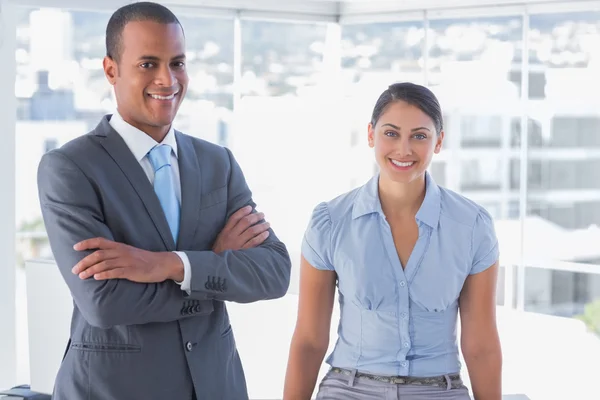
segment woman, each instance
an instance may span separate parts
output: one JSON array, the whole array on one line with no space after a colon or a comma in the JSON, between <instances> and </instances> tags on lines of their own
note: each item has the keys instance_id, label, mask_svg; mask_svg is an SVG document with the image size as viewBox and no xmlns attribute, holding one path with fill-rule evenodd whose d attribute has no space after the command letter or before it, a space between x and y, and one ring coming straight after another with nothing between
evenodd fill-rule
<instances>
[{"instance_id":1,"label":"woman","mask_svg":"<svg viewBox=\"0 0 600 400\"><path fill-rule=\"evenodd\" d=\"M284 391L284 400L306 400L311 398L323 358L328 347L331 319L336 283L339 291L340 317L337 343L327 362L332 367L320 385L317 399L363 400L422 399L466 400L471 398L459 375L461 367L456 337L457 313L461 318L461 347L467 366L476 400L499 400L501 396L501 351L495 320L495 296L499 251L491 216L479 205L436 184L427 171L433 155L439 153L444 137L441 108L436 98L426 87L408 83L390 85L378 99L368 129L368 144L374 150L380 173L363 186L316 207L303 240L298 318L291 346Z\"/></svg>"}]
</instances>

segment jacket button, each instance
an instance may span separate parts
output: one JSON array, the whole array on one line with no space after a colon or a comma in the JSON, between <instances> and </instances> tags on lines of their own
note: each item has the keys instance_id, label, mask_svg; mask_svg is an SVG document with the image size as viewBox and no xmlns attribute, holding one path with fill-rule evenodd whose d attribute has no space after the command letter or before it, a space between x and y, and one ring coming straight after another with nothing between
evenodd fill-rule
<instances>
[{"instance_id":1,"label":"jacket button","mask_svg":"<svg viewBox=\"0 0 600 400\"><path fill-rule=\"evenodd\" d=\"M187 342L186 345L186 347L187 351L191 352L193 348L193 346L191 342Z\"/></svg>"}]
</instances>

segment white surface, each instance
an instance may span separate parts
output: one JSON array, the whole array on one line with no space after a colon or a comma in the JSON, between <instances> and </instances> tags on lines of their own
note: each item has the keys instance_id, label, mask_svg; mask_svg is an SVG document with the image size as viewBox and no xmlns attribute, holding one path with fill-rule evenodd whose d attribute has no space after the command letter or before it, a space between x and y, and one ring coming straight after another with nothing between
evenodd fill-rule
<instances>
[{"instance_id":1,"label":"white surface","mask_svg":"<svg viewBox=\"0 0 600 400\"><path fill-rule=\"evenodd\" d=\"M600 357L600 338L588 333L581 322L576 320L531 313L518 312L499 307L497 319L502 343L504 360L503 389L506 399L516 399L510 395L524 393L532 400L597 400L597 389L598 361ZM250 399L281 399L290 343L295 325L298 295L289 294L280 299L249 304L227 304L238 348L246 374ZM29 331L31 351L31 382L34 390L46 391L51 390L57 368L62 358L68 333L72 305L69 292L56 267L46 262L28 263L28 288L33 291L28 294L29 314ZM330 352L335 343L339 313L336 305L331 329ZM329 368L323 363L320 376ZM465 368L463 375L468 385L468 376Z\"/></svg>"},{"instance_id":2,"label":"white surface","mask_svg":"<svg viewBox=\"0 0 600 400\"><path fill-rule=\"evenodd\" d=\"M72 299L68 288L59 272L58 268L54 262L38 260L26 262L27 310L29 333L30 386L32 390L41 393L52 394L55 379L68 341L72 310Z\"/></svg>"},{"instance_id":3,"label":"white surface","mask_svg":"<svg viewBox=\"0 0 600 400\"><path fill-rule=\"evenodd\" d=\"M0 254L2 255L0 265L0 390L5 387L12 387L15 383L16 346L15 272L16 259L15 224L15 136L16 111L16 99L12 92L7 91L3 88L14 88L16 71L15 63L6 60L15 60L16 29L14 23L7 17L11 15L12 5L5 4L5 0L0 0L0 61L0 125L0 191Z\"/></svg>"},{"instance_id":4,"label":"white surface","mask_svg":"<svg viewBox=\"0 0 600 400\"><path fill-rule=\"evenodd\" d=\"M582 323L576 320L539 314L519 312L499 307L497 318L504 356L503 383L504 399L528 399L522 393L532 400L598 400L597 378L600 355L600 338L587 333ZM249 304L227 304L236 340L246 374L250 399L281 399L288 356L289 346L295 325L298 296L290 293L281 299ZM339 311L336 303L332 320L329 354L336 342ZM466 384L470 386L467 371L464 367L462 373ZM329 368L324 363L320 372L320 379Z\"/></svg>"},{"instance_id":5,"label":"white surface","mask_svg":"<svg viewBox=\"0 0 600 400\"><path fill-rule=\"evenodd\" d=\"M289 294L280 299L248 304L227 303L228 310L236 342L244 367L250 399L282 399L283 389L290 344L295 326L298 295ZM336 322L332 324L330 339L330 346L328 353L333 349L337 335L337 321L340 317L336 306L332 320ZM320 372L319 381L329 369L327 365L323 364Z\"/></svg>"}]
</instances>

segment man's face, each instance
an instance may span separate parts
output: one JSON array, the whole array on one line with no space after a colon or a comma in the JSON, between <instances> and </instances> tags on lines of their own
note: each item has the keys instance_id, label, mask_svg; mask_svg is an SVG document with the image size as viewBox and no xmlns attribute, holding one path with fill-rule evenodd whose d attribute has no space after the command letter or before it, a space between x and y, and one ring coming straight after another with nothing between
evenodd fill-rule
<instances>
[{"instance_id":1,"label":"man's face","mask_svg":"<svg viewBox=\"0 0 600 400\"><path fill-rule=\"evenodd\" d=\"M166 134L175 117L186 92L188 83L185 61L185 39L181 26L175 23L165 24L149 21L129 22L123 30L121 52L119 62L107 57L104 61L104 70L109 81L114 87L118 110L124 120L139 129L156 138Z\"/></svg>"}]
</instances>

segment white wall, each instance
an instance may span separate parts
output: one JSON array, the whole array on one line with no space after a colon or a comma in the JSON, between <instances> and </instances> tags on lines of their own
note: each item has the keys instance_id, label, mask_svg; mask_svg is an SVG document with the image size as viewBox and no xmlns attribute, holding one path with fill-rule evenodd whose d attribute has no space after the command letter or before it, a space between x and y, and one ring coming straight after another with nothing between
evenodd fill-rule
<instances>
[{"instance_id":1,"label":"white wall","mask_svg":"<svg viewBox=\"0 0 600 400\"><path fill-rule=\"evenodd\" d=\"M0 389L11 386L15 383L16 376L15 372L16 358L15 344L16 340L15 327L15 211L15 140L16 100L14 93L15 78L16 74L15 63L6 61L15 59L16 29L14 22L9 17L13 6L9 4L4 0L0 0L0 61L0 129L0 193L0 339Z\"/></svg>"}]
</instances>

